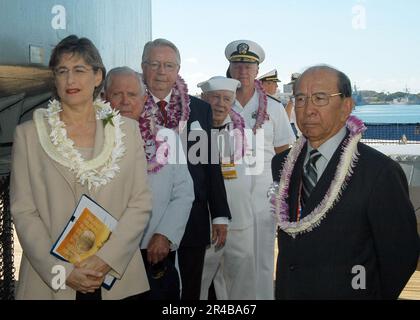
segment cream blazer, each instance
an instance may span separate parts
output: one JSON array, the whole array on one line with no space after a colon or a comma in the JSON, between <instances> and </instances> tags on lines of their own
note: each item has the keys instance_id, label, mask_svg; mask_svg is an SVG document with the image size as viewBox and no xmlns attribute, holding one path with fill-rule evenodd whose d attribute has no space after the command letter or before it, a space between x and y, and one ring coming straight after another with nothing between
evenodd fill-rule
<instances>
[{"instance_id":1,"label":"cream blazer","mask_svg":"<svg viewBox=\"0 0 420 320\"><path fill-rule=\"evenodd\" d=\"M110 291L102 288L102 299L120 299L147 291L149 286L139 248L139 244L151 212L151 193L148 186L145 155L137 122L123 117L122 131L126 135L122 138L126 149L123 157L118 163L120 170L114 178L106 185L90 191L79 183L72 172L49 157L41 146L37 130L33 120L20 125L16 128L13 148L10 193L12 217L23 251L18 284L16 292L16 299L58 299L75 300L76 292L68 286L64 289L54 290L52 285L57 282L56 266L65 267L67 277L73 269L73 265L59 260L50 254L50 250L69 220L81 195L85 193L96 201L120 222L105 245L96 254L108 264L118 279ZM96 157L101 151L104 141L104 131L102 121L98 119L93 157Z\"/></svg>"}]
</instances>

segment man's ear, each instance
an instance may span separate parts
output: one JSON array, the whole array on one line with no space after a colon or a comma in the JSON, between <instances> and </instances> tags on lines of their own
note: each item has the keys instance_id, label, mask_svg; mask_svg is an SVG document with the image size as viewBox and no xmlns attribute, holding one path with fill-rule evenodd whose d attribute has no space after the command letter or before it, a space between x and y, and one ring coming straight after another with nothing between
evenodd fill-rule
<instances>
[{"instance_id":1,"label":"man's ear","mask_svg":"<svg viewBox=\"0 0 420 320\"><path fill-rule=\"evenodd\" d=\"M355 105L354 101L352 97L345 97L342 104L343 112L344 115L346 120L349 117L352 112Z\"/></svg>"}]
</instances>

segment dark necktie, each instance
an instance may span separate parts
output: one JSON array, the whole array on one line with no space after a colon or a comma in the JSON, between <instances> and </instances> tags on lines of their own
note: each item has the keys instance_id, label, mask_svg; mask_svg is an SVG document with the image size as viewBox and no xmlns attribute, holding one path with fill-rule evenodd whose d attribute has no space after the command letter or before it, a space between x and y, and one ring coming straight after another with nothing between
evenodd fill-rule
<instances>
[{"instance_id":1,"label":"dark necktie","mask_svg":"<svg viewBox=\"0 0 420 320\"><path fill-rule=\"evenodd\" d=\"M229 124L228 122L227 124L217 127L214 127L212 128L220 131L226 128Z\"/></svg>"},{"instance_id":2,"label":"dark necktie","mask_svg":"<svg viewBox=\"0 0 420 320\"><path fill-rule=\"evenodd\" d=\"M310 153L309 159L305 165L302 179L302 183L301 202L303 208L307 202L307 201L317 182L318 175L317 174L316 163L322 155L318 150L314 149Z\"/></svg>"},{"instance_id":3,"label":"dark necktie","mask_svg":"<svg viewBox=\"0 0 420 320\"><path fill-rule=\"evenodd\" d=\"M167 113L165 108L167 104L167 102L163 100L162 100L157 103L157 104L159 108L163 118L164 122L164 125L166 128L167 124Z\"/></svg>"}]
</instances>

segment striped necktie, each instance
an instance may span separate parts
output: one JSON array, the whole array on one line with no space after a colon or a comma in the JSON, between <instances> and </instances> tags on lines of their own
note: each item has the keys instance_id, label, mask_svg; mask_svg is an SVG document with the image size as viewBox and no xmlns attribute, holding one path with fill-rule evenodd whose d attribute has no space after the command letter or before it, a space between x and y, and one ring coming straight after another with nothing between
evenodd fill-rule
<instances>
[{"instance_id":1,"label":"striped necktie","mask_svg":"<svg viewBox=\"0 0 420 320\"><path fill-rule=\"evenodd\" d=\"M309 197L317 182L318 175L317 174L316 163L322 155L318 150L315 149L310 152L309 159L306 165L305 164L302 180L301 204L303 208L304 207Z\"/></svg>"}]
</instances>

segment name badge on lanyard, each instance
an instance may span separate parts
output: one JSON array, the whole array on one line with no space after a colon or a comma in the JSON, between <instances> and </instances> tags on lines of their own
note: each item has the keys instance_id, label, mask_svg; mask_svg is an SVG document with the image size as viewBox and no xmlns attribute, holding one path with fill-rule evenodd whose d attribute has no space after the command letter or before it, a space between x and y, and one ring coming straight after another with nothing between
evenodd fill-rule
<instances>
[{"instance_id":1,"label":"name badge on lanyard","mask_svg":"<svg viewBox=\"0 0 420 320\"><path fill-rule=\"evenodd\" d=\"M221 140L218 139L218 143L220 159L221 169L224 180L228 180L237 179L238 177L234 160L234 151L232 147L230 147L234 145L234 141L230 141L231 138L228 133L230 131L223 129L220 133Z\"/></svg>"},{"instance_id":2,"label":"name badge on lanyard","mask_svg":"<svg viewBox=\"0 0 420 320\"><path fill-rule=\"evenodd\" d=\"M234 163L221 163L221 166L222 174L225 180L228 180L237 179L237 173L236 168Z\"/></svg>"}]
</instances>

